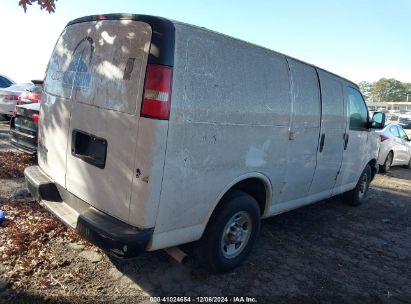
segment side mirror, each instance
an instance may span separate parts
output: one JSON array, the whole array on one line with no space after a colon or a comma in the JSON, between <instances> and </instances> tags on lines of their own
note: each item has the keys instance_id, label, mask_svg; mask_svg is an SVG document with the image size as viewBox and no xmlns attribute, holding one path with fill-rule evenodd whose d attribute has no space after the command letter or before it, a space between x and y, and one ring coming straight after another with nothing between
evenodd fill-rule
<instances>
[{"instance_id":1,"label":"side mirror","mask_svg":"<svg viewBox=\"0 0 411 304\"><path fill-rule=\"evenodd\" d=\"M375 112L373 115L371 123L371 128L376 129L380 129L384 128L385 124L385 114L381 112Z\"/></svg>"}]
</instances>

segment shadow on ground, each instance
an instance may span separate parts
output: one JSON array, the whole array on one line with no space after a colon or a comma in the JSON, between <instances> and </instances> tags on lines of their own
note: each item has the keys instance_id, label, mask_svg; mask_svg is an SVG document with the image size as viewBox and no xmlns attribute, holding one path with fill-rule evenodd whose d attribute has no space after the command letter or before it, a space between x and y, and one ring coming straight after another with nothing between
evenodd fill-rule
<instances>
[{"instance_id":1,"label":"shadow on ground","mask_svg":"<svg viewBox=\"0 0 411 304\"><path fill-rule=\"evenodd\" d=\"M389 193L371 188L367 201L359 207L355 208L347 206L337 199L331 199L263 221L261 236L252 254L243 266L228 274L222 275L212 275L198 265L179 265L162 252L148 253L134 260L113 262L121 274L130 279L152 296L225 296L230 295L256 297L262 302L288 302L293 299L297 302L326 301L371 303L384 302L397 298L411 300L411 257L411 203L408 196Z\"/></svg>"},{"instance_id":2,"label":"shadow on ground","mask_svg":"<svg viewBox=\"0 0 411 304\"><path fill-rule=\"evenodd\" d=\"M387 176L401 179L408 180L406 181L411 181L411 169L407 169L400 167L391 167L389 172L386 173Z\"/></svg>"}]
</instances>

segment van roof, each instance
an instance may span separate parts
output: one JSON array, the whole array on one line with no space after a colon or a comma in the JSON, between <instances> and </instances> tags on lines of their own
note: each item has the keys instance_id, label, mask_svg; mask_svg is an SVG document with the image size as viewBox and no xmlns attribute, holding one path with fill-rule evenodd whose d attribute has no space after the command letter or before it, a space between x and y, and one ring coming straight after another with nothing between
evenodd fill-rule
<instances>
[{"instance_id":1,"label":"van roof","mask_svg":"<svg viewBox=\"0 0 411 304\"><path fill-rule=\"evenodd\" d=\"M111 14L91 15L75 19L69 22L65 27L78 23L102 20L131 20L145 22L151 26L153 34L152 41L157 47L158 53L154 53L150 48L150 52L148 62L155 64L161 64L169 66L174 66L174 61L175 29L174 24L177 24L190 27L220 35L252 46L260 48L287 58L292 59L333 75L346 81L356 87L358 87L356 83L341 76L319 67L301 60L261 46L224 34L205 28L161 17L147 15L127 14L117 13L115 14Z\"/></svg>"}]
</instances>

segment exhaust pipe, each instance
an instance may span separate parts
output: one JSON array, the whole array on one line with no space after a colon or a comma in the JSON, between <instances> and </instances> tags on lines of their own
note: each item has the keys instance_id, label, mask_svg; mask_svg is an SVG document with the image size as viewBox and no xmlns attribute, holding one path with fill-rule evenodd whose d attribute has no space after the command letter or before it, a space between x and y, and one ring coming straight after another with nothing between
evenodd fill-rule
<instances>
[{"instance_id":1,"label":"exhaust pipe","mask_svg":"<svg viewBox=\"0 0 411 304\"><path fill-rule=\"evenodd\" d=\"M182 264L187 264L191 260L189 256L187 254L177 247L170 247L164 249L165 252L178 262Z\"/></svg>"}]
</instances>

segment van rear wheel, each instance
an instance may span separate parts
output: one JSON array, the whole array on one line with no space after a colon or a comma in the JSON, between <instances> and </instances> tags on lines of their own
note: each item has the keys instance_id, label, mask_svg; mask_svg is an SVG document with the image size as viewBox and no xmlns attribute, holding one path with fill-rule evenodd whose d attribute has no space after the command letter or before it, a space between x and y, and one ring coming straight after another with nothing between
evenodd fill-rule
<instances>
[{"instance_id":1,"label":"van rear wheel","mask_svg":"<svg viewBox=\"0 0 411 304\"><path fill-rule=\"evenodd\" d=\"M204 234L196 249L196 255L200 263L215 273L222 273L227 272L240 265L247 257L251 251L257 237L260 227L260 210L257 201L251 196L246 193L239 191L230 191L223 199L214 212L208 224Z\"/></svg>"},{"instance_id":2,"label":"van rear wheel","mask_svg":"<svg viewBox=\"0 0 411 304\"><path fill-rule=\"evenodd\" d=\"M348 204L353 206L357 206L361 204L365 197L368 191L371 180L372 175L372 171L370 165L367 164L360 177L355 188L354 189L343 194L343 196L344 202Z\"/></svg>"}]
</instances>

